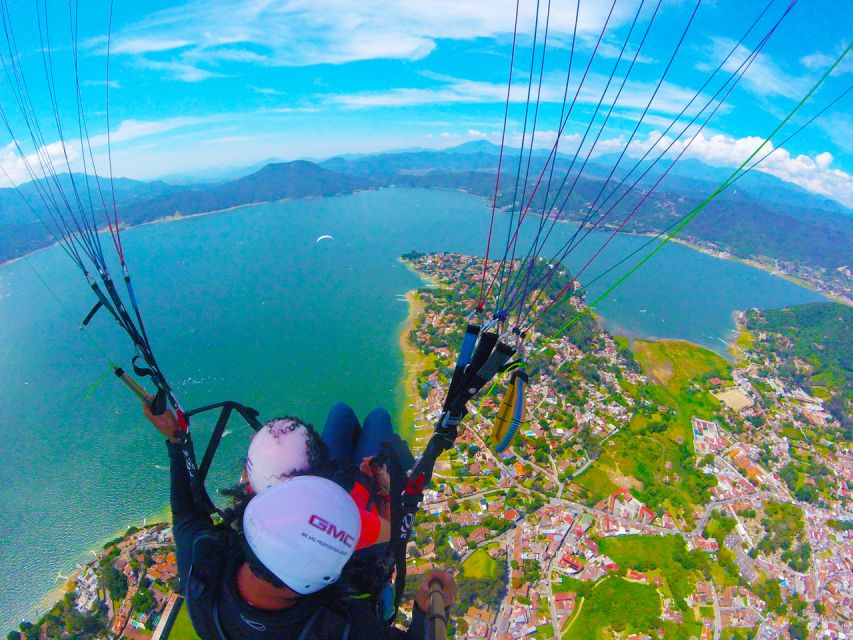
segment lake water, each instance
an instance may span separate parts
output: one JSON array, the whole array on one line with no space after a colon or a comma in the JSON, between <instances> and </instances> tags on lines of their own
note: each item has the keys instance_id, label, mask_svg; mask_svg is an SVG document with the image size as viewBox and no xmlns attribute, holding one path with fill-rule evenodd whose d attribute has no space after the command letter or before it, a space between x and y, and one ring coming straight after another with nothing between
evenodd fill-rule
<instances>
[{"instance_id":1,"label":"lake water","mask_svg":"<svg viewBox=\"0 0 853 640\"><path fill-rule=\"evenodd\" d=\"M408 309L397 297L420 282L397 258L409 250L483 253L488 225L488 209L484 201L455 192L393 189L334 198L278 203L128 230L123 236L138 295L158 357L186 408L230 398L260 409L263 418L293 413L321 425L328 406L341 399L353 404L362 415L374 406L398 403L393 394L403 369L397 334ZM0 629L4 633L24 617L53 585L57 570L68 572L94 548L126 526L163 511L167 501L167 458L162 439L143 419L131 395L110 375L92 389L109 363L76 329L93 302L83 279L63 253L55 248L35 254L29 261L69 308L73 322L24 261L0 268ZM732 312L737 309L779 306L823 299L819 295L740 263L716 259L672 243L597 308L611 330L628 335L687 339L723 352L733 329ZM235 428L223 441L211 479L215 487L236 480L248 430ZM93 322L91 332L116 361L128 368L131 347L103 312ZM645 239L618 236L598 261L604 269ZM568 265L577 268L597 247L591 242L574 253ZM495 238L506 236L506 219L497 220ZM193 423L197 443L207 425ZM332 234L334 241L314 242L321 234ZM560 228L554 237L567 237L568 229Z\"/></svg>"}]
</instances>

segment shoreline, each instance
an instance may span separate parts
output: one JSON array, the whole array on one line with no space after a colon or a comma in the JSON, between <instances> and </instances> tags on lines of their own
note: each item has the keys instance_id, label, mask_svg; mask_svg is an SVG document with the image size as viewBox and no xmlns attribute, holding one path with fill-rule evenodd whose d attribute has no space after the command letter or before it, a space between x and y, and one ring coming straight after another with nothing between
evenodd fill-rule
<instances>
[{"instance_id":1,"label":"shoreline","mask_svg":"<svg viewBox=\"0 0 853 640\"><path fill-rule=\"evenodd\" d=\"M408 444L413 453L420 452L429 436L429 423L416 423L416 417L423 414L426 407L420 395L418 387L418 374L424 369L433 365L433 358L423 354L409 338L409 334L418 324L425 308L425 304L421 299L416 289L404 293L408 308L408 315L399 329L398 344L403 357L403 371L396 387L396 396L401 405L397 418L398 432ZM439 285L416 271L404 260L400 259L401 263L415 274L424 284L437 286Z\"/></svg>"},{"instance_id":2,"label":"shoreline","mask_svg":"<svg viewBox=\"0 0 853 640\"><path fill-rule=\"evenodd\" d=\"M112 540L119 537L124 538L128 528L126 527L105 538L94 547L86 552L88 556L82 561L78 562L73 570L66 577L67 579L61 582L57 580L54 586L40 598L30 609L26 616L37 619L52 609L64 596L71 585L72 589L77 579L92 562L105 551L103 545ZM170 508L167 503L157 514L146 517L141 525L127 525L141 528L163 523L171 523L171 517ZM97 555L91 554L92 551L96 551ZM58 576L63 572L59 569Z\"/></svg>"},{"instance_id":3,"label":"shoreline","mask_svg":"<svg viewBox=\"0 0 853 640\"><path fill-rule=\"evenodd\" d=\"M751 258L742 258L726 252L712 250L698 245L678 237L673 236L669 240L714 258L733 261L755 268L799 286L822 295L828 299L849 306L850 302L825 291L795 276L791 276ZM269 204L294 200L294 198L285 198L280 200L246 203L224 208L188 214L175 213L136 224L119 227L121 231L156 224L170 223L200 217L224 213L246 208ZM45 246L0 263L0 269L14 263L28 258L42 251L57 246L57 241ZM456 192L487 201L481 196L459 189L439 187L426 187L432 189ZM637 237L653 238L658 236L653 232L646 233L618 232L622 235ZM329 197L333 196L310 196L302 199L311 199ZM374 189L361 189L354 191L352 195ZM109 230L100 227L98 233L105 233ZM571 222L565 219L565 223Z\"/></svg>"},{"instance_id":4,"label":"shoreline","mask_svg":"<svg viewBox=\"0 0 853 640\"><path fill-rule=\"evenodd\" d=\"M239 209L290 201L330 198L342 195L352 195L377 190L375 189L357 189L348 194L339 194L327 196L308 196L300 198L285 198L269 201L260 201L235 205L229 207L188 214L174 213L135 224L119 224L119 232L155 224L169 223L184 220L234 211ZM0 263L0 269L21 260L58 245L58 242L54 241L47 245L7 260ZM99 227L97 231L99 235L108 232L110 228Z\"/></svg>"},{"instance_id":5,"label":"shoreline","mask_svg":"<svg viewBox=\"0 0 853 640\"><path fill-rule=\"evenodd\" d=\"M416 327L425 307L425 303L421 300L416 291L409 291L404 295L410 311L401 329L399 336L399 346L403 356L403 373L398 383L398 396L402 401L398 421L399 427L398 432L408 443L412 450L420 449L424 442L424 433L423 425L417 424L416 419L423 407L424 403L420 396L418 386L418 374L424 369L431 365L431 358L422 354L409 338L409 333Z\"/></svg>"},{"instance_id":6,"label":"shoreline","mask_svg":"<svg viewBox=\"0 0 853 640\"><path fill-rule=\"evenodd\" d=\"M249 203L226 208L190 214L183 214L177 213L161 217L136 224L120 226L119 230L124 231L156 224L168 223L238 210L242 208L258 206L272 203L265 201ZM23 254L0 263L0 269L17 262L25 260L38 253L52 248L60 244L55 241L47 245ZM109 229L105 229L101 227L96 231L99 235L108 233Z\"/></svg>"},{"instance_id":7,"label":"shoreline","mask_svg":"<svg viewBox=\"0 0 853 640\"><path fill-rule=\"evenodd\" d=\"M851 307L850 302L831 293L823 290L795 276L787 274L754 259L739 257L728 252L711 250L674 236L671 241L714 258L741 263L746 266L752 267L813 292L818 293L828 300ZM655 237L655 234L634 234L628 233L624 235L630 235L638 237Z\"/></svg>"}]
</instances>

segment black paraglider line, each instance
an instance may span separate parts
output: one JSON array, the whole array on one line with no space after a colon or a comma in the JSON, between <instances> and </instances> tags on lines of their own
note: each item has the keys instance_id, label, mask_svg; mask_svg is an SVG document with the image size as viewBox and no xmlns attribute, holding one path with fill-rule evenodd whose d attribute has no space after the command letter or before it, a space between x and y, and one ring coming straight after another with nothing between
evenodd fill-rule
<instances>
[{"instance_id":1,"label":"black paraglider line","mask_svg":"<svg viewBox=\"0 0 853 640\"><path fill-rule=\"evenodd\" d=\"M477 311L482 312L486 293L485 284L486 273L489 261L492 237L499 190L505 145L505 141L513 73L516 47L520 0L516 0L515 18L509 67L509 75L504 113L500 148L497 173L493 198L486 250L480 282Z\"/></svg>"},{"instance_id":2,"label":"black paraglider line","mask_svg":"<svg viewBox=\"0 0 853 640\"><path fill-rule=\"evenodd\" d=\"M547 55L547 50L550 22L551 0L548 0L546 19L540 64L537 93L532 127L531 132L523 185L520 202L524 202L526 196L534 147L536 131L540 109L542 85L544 77L544 66ZM512 248L507 276L507 281L512 271L513 264L515 257L515 243ZM500 288L496 297L501 300L503 293ZM531 64L535 60L535 39ZM498 303L496 310L503 310L503 303ZM522 135L521 146L523 153L525 136ZM515 197L512 205L515 206ZM538 18L538 5L537 7L537 20ZM531 80L532 78L532 66L531 68ZM508 230L508 236L512 226Z\"/></svg>"},{"instance_id":3,"label":"black paraglider line","mask_svg":"<svg viewBox=\"0 0 853 640\"><path fill-rule=\"evenodd\" d=\"M72 187L80 213L79 217L65 195L50 157L44 152L46 141L38 122L25 79L17 64L17 48L13 29L5 0L0 0L3 16L3 26L10 58L8 66L2 59L4 68L34 145L41 150L37 156L42 173L49 188L52 181L64 201L77 232L73 232L53 195L53 190L44 191L17 140L4 113L3 119L17 147L29 174L35 181L36 187L45 207L64 239L60 244L68 247L75 255L75 261L89 281L90 286L98 299L132 340L138 352L147 363L155 384L169 395L170 402L179 409L171 389L157 363L144 329L129 277L124 275L139 326L135 324L127 312L124 304L109 275L99 240L91 190L87 179L87 185L92 213L91 224L87 218L71 169L57 100L49 31L49 21L46 4L43 25L39 5L36 5L44 68L53 113ZM83 109L76 55L78 31L75 27L73 4L69 1L69 14L74 62L75 83L77 90L77 108L84 167L89 166L84 157L88 148L93 169L96 170ZM96 268L103 284L103 290L89 273L76 249L78 245ZM34 214L47 226L34 208L30 207Z\"/></svg>"},{"instance_id":4,"label":"black paraglider line","mask_svg":"<svg viewBox=\"0 0 853 640\"><path fill-rule=\"evenodd\" d=\"M572 161L561 186L554 198L555 203L560 195L591 130L623 58L625 52L636 27L646 0L641 0L608 79L590 118L583 135L573 156ZM611 107L596 137L597 142L629 77L657 13L657 8L650 21L640 44L637 48L632 62L624 77ZM507 290L514 267L513 262L518 241L518 231L514 237L512 253L507 275ZM580 176L587 164L592 150L595 145L595 141L581 166L569 192L566 196L565 201L569 198ZM511 306L506 304L506 299L501 297L498 307L506 313L510 312ZM533 202L532 198L525 210L525 216ZM552 159L554 166L557 160L557 156L555 153ZM549 208L545 201L543 210L548 212ZM520 218L519 223L519 231L522 222Z\"/></svg>"},{"instance_id":5,"label":"black paraglider line","mask_svg":"<svg viewBox=\"0 0 853 640\"><path fill-rule=\"evenodd\" d=\"M47 148L48 146L43 134L32 100L26 78L17 61L20 57L10 15L7 23L4 19L7 46L9 50L10 63L15 79L14 92L30 133L33 145L36 149L43 175L46 179L49 170L53 182L78 230L81 243L86 247L84 251L95 264L104 257L98 248L98 240L94 237L85 219L83 204L71 171L71 165L64 139L60 130L60 141L74 196L82 219L82 223L77 217L71 204L65 194ZM8 16L7 2L3 0L4 14ZM48 39L46 54L50 55L50 43ZM42 56L46 52L42 47Z\"/></svg>"},{"instance_id":6,"label":"black paraglider line","mask_svg":"<svg viewBox=\"0 0 853 640\"><path fill-rule=\"evenodd\" d=\"M512 203L510 213L510 220L507 230L507 241L505 245L503 257L500 263L498 279L499 285L503 285L503 270L505 266L510 245L509 238L516 210L521 173L521 169L525 153L525 143L527 131L536 56L539 21L540 0L536 0L536 8L533 39L531 50L530 68L528 75L528 83L523 125L516 172ZM538 117L539 100L537 96L536 111ZM496 297L500 298L500 288ZM545 53L543 49L543 61ZM531 156L532 154L532 142L531 144ZM527 179L525 176L525 186Z\"/></svg>"},{"instance_id":7,"label":"black paraglider line","mask_svg":"<svg viewBox=\"0 0 853 640\"><path fill-rule=\"evenodd\" d=\"M74 233L64 218L60 215L61 225L56 219L48 201L52 199L58 213L59 207L54 198L52 189L47 193L44 186L50 187L51 183L47 176L41 156L45 146L36 144L39 163L44 179L43 184L36 175L12 128L5 111L0 104L0 115L27 172L33 182L36 191L44 204L61 237L73 237ZM38 214L23 194L18 190L19 195L26 201L31 210L64 248L67 244L66 253L73 252L74 256L73 260L84 273L86 273L82 258L79 253L77 245L72 245L68 240L62 241L58 239L56 234ZM36 141L36 135L33 131L30 121L20 97L15 91L16 82L12 77L4 55L0 51L0 62L3 66L5 75L13 90L12 92L24 116L24 120L29 130L32 139ZM8 40L7 13L5 7L5 0L0 2L0 11L11 57L10 64L14 63L14 55ZM87 249L83 245L82 250L89 256ZM58 180L54 173L53 180ZM64 226L67 232L61 231ZM10 178L10 183L15 184Z\"/></svg>"},{"instance_id":8,"label":"black paraglider line","mask_svg":"<svg viewBox=\"0 0 853 640\"><path fill-rule=\"evenodd\" d=\"M618 90L598 131L595 138L589 148L582 164L576 175L568 193L567 193L559 210L563 209L566 203L573 192L579 180L591 157L593 151L605 129L621 95L645 43L661 5L662 0L658 0L657 4L640 42L632 59L629 67L623 78ZM531 249L521 266L515 280L507 288L508 292L515 283L520 275L524 270L524 264L527 263L527 275L525 278L525 283L522 289L522 295L516 296L518 301L518 310L516 315L520 317L526 296L525 292L536 260L532 256L533 244ZM597 115L602 102L609 88L609 80L607 85L598 104L581 141L578 147L578 152L582 148L591 127ZM540 219L540 225L537 231L537 237L534 238L534 245L537 245L543 224L543 221L548 217L546 212L550 211L546 199L544 202L545 207L542 215ZM624 43L617 62L617 67L621 60L630 38L633 31L634 25L632 27ZM503 305L509 310L514 306L514 302L507 302ZM562 190L562 185L555 198L555 204ZM548 238L547 234L542 243L543 248ZM636 17L639 17L639 13L643 5L641 4ZM654 99L654 94L649 103ZM630 139L625 147L630 144ZM692 22L693 15L689 21ZM509 292L506 297L509 298ZM695 9L693 14L695 17ZM550 191L550 184L548 188Z\"/></svg>"},{"instance_id":9,"label":"black paraglider line","mask_svg":"<svg viewBox=\"0 0 853 640\"><path fill-rule=\"evenodd\" d=\"M823 84L853 48L853 44L849 44L829 68L809 91L765 139L729 177L709 196L687 214L667 235L658 245L627 272L611 285L590 304L555 333L552 339L558 337L623 282L637 271L671 240L682 229L711 202L740 176L744 173L747 166L765 145L770 144L772 140L787 124L791 119Z\"/></svg>"},{"instance_id":10,"label":"black paraglider line","mask_svg":"<svg viewBox=\"0 0 853 640\"><path fill-rule=\"evenodd\" d=\"M551 209L547 206L548 199L546 190L545 204L535 239L533 244L525 259L528 265L524 283L521 287L519 296L517 288L521 270L511 285L513 293L507 306L513 306L516 298L519 302L519 310L530 289L528 289L529 284L535 262L535 257L538 253L540 246L544 248L555 226L559 216L550 216ZM608 176L605 180L593 206L611 178L643 122L677 54L681 47L702 0L697 0L696 6L658 82L633 130ZM545 224L551 218L551 224L540 245L539 240ZM552 176L556 162L551 167ZM659 0L655 13L659 8L661 3ZM615 99L610 111L616 106ZM590 149L590 154L597 141L599 137ZM550 190L550 177L547 190ZM604 127L599 132L600 137Z\"/></svg>"},{"instance_id":11,"label":"black paraglider line","mask_svg":"<svg viewBox=\"0 0 853 640\"><path fill-rule=\"evenodd\" d=\"M853 91L853 85L851 85L787 137L738 175L729 183L725 186L724 191L746 174L753 170L771 155L783 147L794 137L846 96L849 92ZM640 246L603 271L587 282L581 285L580 291L585 292L595 283L642 251L678 226L691 212L687 212L675 220L669 225Z\"/></svg>"},{"instance_id":12,"label":"black paraglider line","mask_svg":"<svg viewBox=\"0 0 853 640\"><path fill-rule=\"evenodd\" d=\"M125 265L123 250L120 233L116 202L113 166L111 148L110 111L110 70L112 31L114 0L110 0L109 11L106 54L106 73L105 86L107 151L108 161L109 178L113 216L113 221L109 223L111 232L116 249L118 253L121 264ZM113 233L113 222L116 227Z\"/></svg>"},{"instance_id":13,"label":"black paraglider line","mask_svg":"<svg viewBox=\"0 0 853 640\"><path fill-rule=\"evenodd\" d=\"M36 157L44 182L40 181L14 134L11 124L0 104L0 116L58 233L50 227L3 168L4 174L30 210L83 273L98 302L87 317L81 330L99 308L104 307L129 337L136 350L133 367L136 376L149 376L158 390L154 405L160 397L177 411L179 427L178 440L196 502L210 513L217 511L204 486L204 477L229 418L235 410L255 431L260 427L255 410L231 401L184 412L154 355L138 305L122 250L115 195L109 131L107 139L113 214L111 219L98 174L85 114L78 65L78 26L79 4L68 3L76 95L77 120L91 220L87 215L73 175L58 105L50 43L48 8L44 3L44 24L42 24L40 6L36 3L37 19L42 49L42 59L52 110L77 207L69 202L51 158L22 71L17 64L18 57L13 28L5 0L0 0L0 5L10 58L9 66L0 52L5 72L37 152ZM100 242L97 218L88 169L90 164L95 175L94 182L121 265L128 296L136 318L134 322L110 275ZM199 471L189 429L189 417L213 409L222 409L205 453L205 469ZM97 272L101 284L90 274L78 249L82 250ZM55 187L77 231L72 230L54 193ZM107 54L107 70L109 65L113 5L111 0ZM113 366L113 361L87 330L86 335ZM48 286L49 291L70 315L67 308ZM109 97L107 92L107 120L109 124ZM145 368L135 363L140 357L145 363ZM43 284L47 285L43 278L36 272ZM35 271L30 261L26 260L29 267Z\"/></svg>"},{"instance_id":14,"label":"black paraglider line","mask_svg":"<svg viewBox=\"0 0 853 640\"><path fill-rule=\"evenodd\" d=\"M73 36L73 50L74 72L78 110L78 125L80 130L82 158L84 165L84 175L94 229L98 227L95 215L95 204L91 192L88 172L86 168L86 150L88 149L91 166L96 188L110 231L114 246L116 242L112 232L112 227L92 148L85 112L79 76L78 38L79 32L79 0L75 8L71 25ZM95 234L103 255L99 234ZM116 244L116 251L121 259L121 255ZM69 2L69 13L71 7Z\"/></svg>"},{"instance_id":15,"label":"black paraglider line","mask_svg":"<svg viewBox=\"0 0 853 640\"><path fill-rule=\"evenodd\" d=\"M96 249L84 225L82 226L66 197L51 159L30 96L26 80L17 65L18 53L10 18L5 0L0 5L3 11L3 20L10 60L7 66L5 59L1 57L6 75L23 116L35 148L41 170L50 198L46 198L43 188L35 174L9 126L7 126L29 174L33 179L37 190L47 209L50 210L48 199L52 201L60 218L64 221L69 244L76 236L62 216L60 208L53 195L53 185L57 190L76 227L79 246L92 262L97 264ZM65 149L64 140L62 140L62 147L70 173L70 166ZM87 273L81 259L79 266ZM12 68L11 74L8 67Z\"/></svg>"},{"instance_id":16,"label":"black paraglider line","mask_svg":"<svg viewBox=\"0 0 853 640\"><path fill-rule=\"evenodd\" d=\"M734 53L763 16L775 0L770 0L770 2L735 45L681 111L658 137L655 142L634 165L602 202L598 209L615 193L619 190L627 179L661 141L700 95ZM658 156L610 208L597 221L596 226L612 212L621 202L631 192L665 155L668 151L695 122L721 92L730 80L741 69L737 69L723 84L694 117L679 133L666 149ZM581 228L580 225L570 240L561 247L548 262L553 263L561 262L575 248L572 244ZM523 291L522 298L529 292L533 290L541 290L549 274L545 274L534 284ZM563 212L561 208L552 218L551 226L548 232L549 236ZM593 203L583 221L581 227L589 219L595 204ZM654 97L653 95L644 113L648 111ZM627 149L627 143L623 149L623 156ZM673 53L672 60L677 53L677 48ZM601 190L607 187L606 180Z\"/></svg>"},{"instance_id":17,"label":"black paraglider line","mask_svg":"<svg viewBox=\"0 0 853 640\"><path fill-rule=\"evenodd\" d=\"M571 77L580 7L580 0L577 0L570 53L561 107L559 122L562 122L565 114L566 104ZM543 209L543 214L540 218L538 225L537 234L525 259L529 260L532 254L538 253L539 248L539 238L546 221L548 209L546 205ZM547 203L549 198L554 172L556 168L556 160L551 163L545 193L543 199L543 203ZM560 138L558 139L555 146L554 158L558 158Z\"/></svg>"},{"instance_id":18,"label":"black paraglider line","mask_svg":"<svg viewBox=\"0 0 853 640\"><path fill-rule=\"evenodd\" d=\"M726 92L702 123L684 147L651 188L647 190L639 202L616 228L578 273L574 274L575 280L586 269L654 192L724 103L752 64L775 31L798 0L793 0L786 10L753 51L729 77L705 105L690 121L662 152L658 157L609 209L589 228L577 243L572 245L566 244L558 253L559 257L548 262L553 263L560 263L598 227L624 198L648 173L657 161L663 158L713 102L723 89L731 82ZM530 314L544 293L544 288L554 275L555 270L548 270L535 286L538 290L533 301L519 324L523 323ZM569 288L574 283L569 283L536 317L530 324L542 317Z\"/></svg>"},{"instance_id":19,"label":"black paraglider line","mask_svg":"<svg viewBox=\"0 0 853 640\"><path fill-rule=\"evenodd\" d=\"M555 143L552 148L545 166L539 176L530 198L531 203L535 195L537 190L541 182L548 164L554 156L556 149L565 127L570 117L572 109L576 103L581 90L584 84L603 38L615 7L617 0L613 0L610 10L600 33L594 49L574 96L568 112L562 122L557 133ZM495 283L498 281L498 274L502 272L503 266L507 253L505 251L504 259L494 274L484 295L484 299L487 297ZM523 220L524 214L522 214L519 226L516 230L516 236Z\"/></svg>"}]
</instances>

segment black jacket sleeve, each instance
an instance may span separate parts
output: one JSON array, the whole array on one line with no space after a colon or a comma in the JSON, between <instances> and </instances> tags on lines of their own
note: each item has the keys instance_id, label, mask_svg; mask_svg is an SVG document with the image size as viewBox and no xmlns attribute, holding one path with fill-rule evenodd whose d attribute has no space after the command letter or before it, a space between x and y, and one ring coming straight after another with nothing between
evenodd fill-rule
<instances>
[{"instance_id":1,"label":"black jacket sleeve","mask_svg":"<svg viewBox=\"0 0 853 640\"><path fill-rule=\"evenodd\" d=\"M214 527L213 523L209 515L197 506L194 500L188 472L186 468L182 452L179 446L167 441L167 446L170 462L170 474L171 478L170 497L174 536L179 577L183 586L192 561L193 544L196 538L201 534L210 532Z\"/></svg>"}]
</instances>

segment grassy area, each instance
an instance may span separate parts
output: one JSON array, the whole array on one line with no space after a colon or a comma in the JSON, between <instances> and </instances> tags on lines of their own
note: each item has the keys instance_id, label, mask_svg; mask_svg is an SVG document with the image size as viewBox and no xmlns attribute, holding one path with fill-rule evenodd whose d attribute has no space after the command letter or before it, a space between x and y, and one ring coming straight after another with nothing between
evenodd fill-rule
<instances>
[{"instance_id":1,"label":"grassy area","mask_svg":"<svg viewBox=\"0 0 853 640\"><path fill-rule=\"evenodd\" d=\"M684 341L670 340L653 341L635 340L634 345L635 356L646 375L672 392L685 388L691 379L708 373L715 370L725 373L729 365L722 357L708 350Z\"/></svg>"},{"instance_id":2,"label":"grassy area","mask_svg":"<svg viewBox=\"0 0 853 640\"><path fill-rule=\"evenodd\" d=\"M560 576L559 581L552 582L552 589L553 593L561 593L574 592L576 593L584 587L589 587L589 582L586 582L566 576Z\"/></svg>"},{"instance_id":3,"label":"grassy area","mask_svg":"<svg viewBox=\"0 0 853 640\"><path fill-rule=\"evenodd\" d=\"M624 573L629 568L644 572L657 570L664 580L664 592L668 591L675 599L678 606L685 606L684 599L695 590L695 584L699 575L695 556L688 551L682 536L622 536L602 539L599 544L599 550L614 560L620 567L620 572Z\"/></svg>"},{"instance_id":4,"label":"grassy area","mask_svg":"<svg viewBox=\"0 0 853 640\"><path fill-rule=\"evenodd\" d=\"M721 640L750 640L756 636L757 628L746 629L734 628L729 629L722 629Z\"/></svg>"},{"instance_id":5,"label":"grassy area","mask_svg":"<svg viewBox=\"0 0 853 640\"><path fill-rule=\"evenodd\" d=\"M468 577L475 579L493 578L500 574L500 566L498 562L489 556L485 549L478 549L468 558L462 566L463 574Z\"/></svg>"},{"instance_id":6,"label":"grassy area","mask_svg":"<svg viewBox=\"0 0 853 640\"><path fill-rule=\"evenodd\" d=\"M572 640L597 640L606 636L604 631L612 630L623 636L633 632L648 633L656 637L656 632L661 626L660 616L661 610L659 595L652 586L628 582L618 577L610 577L605 579L594 588L584 600L583 606L563 637Z\"/></svg>"},{"instance_id":7,"label":"grassy area","mask_svg":"<svg viewBox=\"0 0 853 640\"><path fill-rule=\"evenodd\" d=\"M602 449L600 457L575 482L585 490L588 503L594 503L606 497L618 486L626 486L642 501L654 507L659 505L686 523L692 523L696 507L709 499L708 490L716 481L696 469L692 441L691 417L696 416L707 419L716 419L721 403L709 393L691 387L691 381L715 375L728 377L729 365L722 357L706 349L681 341L652 341L635 340L635 354L643 369L657 384L646 385L638 390L639 399L651 403L651 409L634 416L629 427L612 438ZM666 407L664 412L655 411L656 406Z\"/></svg>"},{"instance_id":8,"label":"grassy area","mask_svg":"<svg viewBox=\"0 0 853 640\"><path fill-rule=\"evenodd\" d=\"M715 511L708 521L703 534L707 538L712 538L716 540L721 548L724 546L723 542L730 532L734 529L736 522L734 519L727 516L719 511Z\"/></svg>"},{"instance_id":9,"label":"grassy area","mask_svg":"<svg viewBox=\"0 0 853 640\"><path fill-rule=\"evenodd\" d=\"M751 350L755 341L755 335L747 329L742 328L733 346L730 350L730 353L737 357L742 355L743 353Z\"/></svg>"},{"instance_id":10,"label":"grassy area","mask_svg":"<svg viewBox=\"0 0 853 640\"><path fill-rule=\"evenodd\" d=\"M620 336L616 335L618 336L613 336L613 340L619 348L626 349L630 349L630 339L624 336Z\"/></svg>"},{"instance_id":11,"label":"grassy area","mask_svg":"<svg viewBox=\"0 0 853 640\"><path fill-rule=\"evenodd\" d=\"M182 605L173 625L171 632L169 633L168 640L200 640L198 635L194 631L186 606Z\"/></svg>"},{"instance_id":12,"label":"grassy area","mask_svg":"<svg viewBox=\"0 0 853 640\"><path fill-rule=\"evenodd\" d=\"M824 401L829 400L832 396L831 392L825 387L819 386L813 386L811 390L813 395L817 398Z\"/></svg>"}]
</instances>

